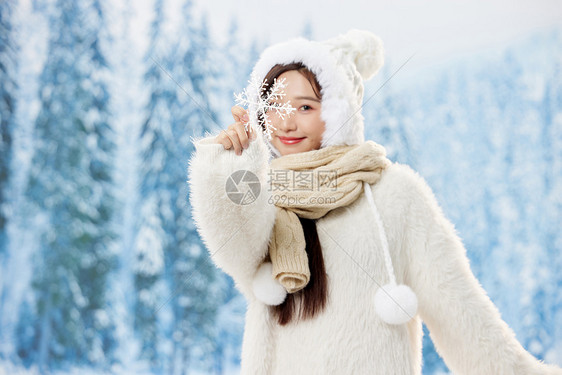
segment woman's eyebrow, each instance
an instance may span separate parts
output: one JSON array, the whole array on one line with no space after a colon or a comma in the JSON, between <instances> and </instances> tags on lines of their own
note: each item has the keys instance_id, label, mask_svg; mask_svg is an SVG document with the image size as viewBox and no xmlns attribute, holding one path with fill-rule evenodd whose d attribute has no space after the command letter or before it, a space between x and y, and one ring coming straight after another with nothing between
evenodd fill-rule
<instances>
[{"instance_id":1,"label":"woman's eyebrow","mask_svg":"<svg viewBox=\"0 0 562 375\"><path fill-rule=\"evenodd\" d=\"M298 100L299 100L299 99L315 101L316 102L320 102L318 103L322 102L318 99L313 97L307 96L298 96L294 98Z\"/></svg>"}]
</instances>

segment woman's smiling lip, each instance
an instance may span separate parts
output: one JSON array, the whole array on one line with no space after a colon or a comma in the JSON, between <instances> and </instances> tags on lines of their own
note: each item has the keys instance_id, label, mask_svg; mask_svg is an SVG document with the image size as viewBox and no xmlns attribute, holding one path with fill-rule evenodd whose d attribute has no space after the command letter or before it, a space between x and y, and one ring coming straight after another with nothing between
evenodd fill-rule
<instances>
[{"instance_id":1,"label":"woman's smiling lip","mask_svg":"<svg viewBox=\"0 0 562 375\"><path fill-rule=\"evenodd\" d=\"M282 143L287 144L294 144L298 143L307 137L304 137L300 138L290 137L278 137Z\"/></svg>"}]
</instances>

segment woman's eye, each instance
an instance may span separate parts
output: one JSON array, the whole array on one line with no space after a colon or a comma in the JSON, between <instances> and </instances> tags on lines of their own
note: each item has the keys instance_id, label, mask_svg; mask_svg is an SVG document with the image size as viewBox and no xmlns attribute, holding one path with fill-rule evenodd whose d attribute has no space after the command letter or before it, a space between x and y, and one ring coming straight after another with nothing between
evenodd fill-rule
<instances>
[{"instance_id":1,"label":"woman's eye","mask_svg":"<svg viewBox=\"0 0 562 375\"><path fill-rule=\"evenodd\" d=\"M311 107L307 105L304 105L300 107L303 108L306 110L310 109Z\"/></svg>"}]
</instances>

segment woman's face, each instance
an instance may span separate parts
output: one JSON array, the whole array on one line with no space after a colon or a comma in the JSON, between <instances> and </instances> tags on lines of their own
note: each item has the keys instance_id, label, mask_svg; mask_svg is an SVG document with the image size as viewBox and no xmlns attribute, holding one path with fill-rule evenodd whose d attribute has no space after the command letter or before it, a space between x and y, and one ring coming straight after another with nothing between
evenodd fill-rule
<instances>
[{"instance_id":1,"label":"woman's face","mask_svg":"<svg viewBox=\"0 0 562 375\"><path fill-rule=\"evenodd\" d=\"M279 104L283 104L289 101L292 107L297 108L289 116L285 115L283 120L275 111L269 111L267 115L275 129L273 130L271 142L274 147L280 152L282 156L290 154L320 149L322 137L325 127L325 123L321 118L321 101L316 96L311 84L304 75L295 70L291 70L283 73L278 78L278 80L285 78L285 96Z\"/></svg>"}]
</instances>

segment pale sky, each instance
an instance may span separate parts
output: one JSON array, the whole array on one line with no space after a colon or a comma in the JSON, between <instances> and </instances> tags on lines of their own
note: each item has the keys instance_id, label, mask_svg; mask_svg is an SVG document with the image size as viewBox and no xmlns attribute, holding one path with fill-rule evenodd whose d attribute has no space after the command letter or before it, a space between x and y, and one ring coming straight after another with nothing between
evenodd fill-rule
<instances>
[{"instance_id":1,"label":"pale sky","mask_svg":"<svg viewBox=\"0 0 562 375\"><path fill-rule=\"evenodd\" d=\"M283 41L301 35L306 19L311 21L314 40L324 40L345 32L351 28L366 29L380 36L384 43L385 63L395 68L403 64L410 56L415 55L392 81L396 84L401 80L407 81L421 70L455 58L469 57L475 52L501 48L532 32L555 26L562 28L562 0L444 0L425 1L413 0L349 0L345 1L327 0L240 0L236 1L218 0L193 0L196 13L206 12L213 38L220 43L225 42L231 18L237 16L243 45L255 38L267 44ZM134 17L128 32L140 51L145 51L149 40L147 29L153 14L153 0L122 0L107 2L110 28L120 30L123 12L129 12ZM164 27L172 32L180 21L182 0L167 0L167 21ZM30 9L32 0L21 0L22 9Z\"/></svg>"},{"instance_id":2,"label":"pale sky","mask_svg":"<svg viewBox=\"0 0 562 375\"><path fill-rule=\"evenodd\" d=\"M415 0L385 1L380 0L374 1L349 0L345 1L325 0L277 0L273 1L253 0L225 1L208 0L196 2L198 8L208 12L210 25L217 38L224 38L232 14L237 16L242 34L249 38L259 34L264 36L263 40L275 43L301 34L306 18L311 20L314 40L323 40L344 32L351 28L356 28L369 30L380 36L384 43L387 61L392 60L394 66L400 65L415 52L415 56L408 64L411 71L440 61L488 48L501 47L532 31L555 25L562 27L562 0L488 0L470 0L454 1L450 0L422 1Z\"/></svg>"}]
</instances>

